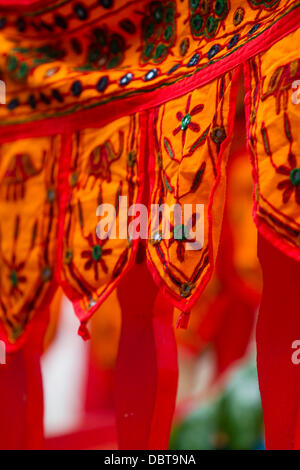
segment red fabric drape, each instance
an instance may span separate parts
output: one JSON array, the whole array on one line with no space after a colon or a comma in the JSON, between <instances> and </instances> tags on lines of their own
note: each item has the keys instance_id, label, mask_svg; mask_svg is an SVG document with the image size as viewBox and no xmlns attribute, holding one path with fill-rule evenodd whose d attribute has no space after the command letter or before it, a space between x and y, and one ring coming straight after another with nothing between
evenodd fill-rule
<instances>
[{"instance_id":1,"label":"red fabric drape","mask_svg":"<svg viewBox=\"0 0 300 470\"><path fill-rule=\"evenodd\" d=\"M174 412L178 377L176 344L173 332L172 319L173 310L158 291L146 266L145 260L140 264L136 264L128 274L122 279L118 288L118 294L122 310L122 326L116 370L116 405L119 440L120 449L167 449L172 418Z\"/></svg>"},{"instance_id":2,"label":"red fabric drape","mask_svg":"<svg viewBox=\"0 0 300 470\"><path fill-rule=\"evenodd\" d=\"M26 391L26 380L25 373L24 356L22 351L19 351L11 357L7 357L7 363L0 366L0 450L7 450L21 449L25 447L25 425L26 403L25 397Z\"/></svg>"},{"instance_id":3,"label":"red fabric drape","mask_svg":"<svg viewBox=\"0 0 300 470\"><path fill-rule=\"evenodd\" d=\"M32 6L38 6L39 4L45 6L45 4L51 3L51 0L0 0L0 6L3 7L13 8L21 6L23 7Z\"/></svg>"},{"instance_id":4,"label":"red fabric drape","mask_svg":"<svg viewBox=\"0 0 300 470\"><path fill-rule=\"evenodd\" d=\"M267 449L300 449L299 407L300 403L300 366L292 362L293 351L292 346L293 342L300 339L300 268L299 264L279 251L261 236L258 237L258 253L263 272L264 286L257 327L257 363L264 416L266 445Z\"/></svg>"},{"instance_id":5,"label":"red fabric drape","mask_svg":"<svg viewBox=\"0 0 300 470\"><path fill-rule=\"evenodd\" d=\"M40 313L39 318L32 329L25 345L18 351L7 358L7 364L0 366L0 449L7 450L18 450L22 449L29 450L39 450L43 448L44 442L43 417L44 412L43 389L40 360L43 348L43 341L48 321L49 311L47 308L45 311Z\"/></svg>"}]
</instances>

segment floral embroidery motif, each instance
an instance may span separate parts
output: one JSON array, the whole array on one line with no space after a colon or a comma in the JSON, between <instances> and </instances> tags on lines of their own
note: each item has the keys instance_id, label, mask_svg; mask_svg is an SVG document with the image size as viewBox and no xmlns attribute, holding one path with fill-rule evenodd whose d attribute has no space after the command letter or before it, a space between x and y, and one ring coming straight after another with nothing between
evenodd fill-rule
<instances>
[{"instance_id":1,"label":"floral embroidery motif","mask_svg":"<svg viewBox=\"0 0 300 470\"><path fill-rule=\"evenodd\" d=\"M7 57L6 64L7 71L12 79L19 82L25 81L30 73L37 67L40 65L49 63L63 58L66 54L59 43L54 44L47 44L37 48L29 47L16 47L11 50ZM49 69L48 73L45 78L48 78L58 71L56 67L55 69Z\"/></svg>"},{"instance_id":2,"label":"floral embroidery motif","mask_svg":"<svg viewBox=\"0 0 300 470\"><path fill-rule=\"evenodd\" d=\"M105 244L108 240L108 238L104 240L99 240L90 233L87 238L88 244L90 246L90 250L85 250L81 253L81 257L87 260L84 266L84 270L89 270L93 267L94 271L94 275L95 281L99 281L99 266L101 266L102 271L107 274L108 268L106 263L103 257L112 253L112 249L103 248Z\"/></svg>"},{"instance_id":3,"label":"floral embroidery motif","mask_svg":"<svg viewBox=\"0 0 300 470\"><path fill-rule=\"evenodd\" d=\"M297 164L295 155L291 152L288 157L289 167L285 165L281 165L277 170L278 173L289 177L278 183L277 188L283 190L282 199L283 203L287 203L290 199L293 193L295 192L295 197L296 203L300 205L300 168L297 168Z\"/></svg>"},{"instance_id":4,"label":"floral embroidery motif","mask_svg":"<svg viewBox=\"0 0 300 470\"><path fill-rule=\"evenodd\" d=\"M170 48L174 45L176 29L175 22L175 17L176 9L174 1L170 1L165 4L161 2L154 1L149 3L147 7L145 16L141 24L142 37L143 43L141 57L141 63L147 63L151 61L155 63L161 63L167 55Z\"/></svg>"},{"instance_id":5,"label":"floral embroidery motif","mask_svg":"<svg viewBox=\"0 0 300 470\"><path fill-rule=\"evenodd\" d=\"M173 239L172 237L169 243L169 250L173 243L177 244L176 250L176 254L177 258L180 262L183 262L185 257L185 244L191 240L189 236L189 232L187 227L184 225L171 226L171 230L173 231Z\"/></svg>"},{"instance_id":6,"label":"floral embroidery motif","mask_svg":"<svg viewBox=\"0 0 300 470\"><path fill-rule=\"evenodd\" d=\"M184 115L181 111L177 112L176 117L180 124L173 131L174 136L182 130L182 148L184 148L186 137L186 133L188 129L189 129L196 133L200 132L200 127L198 123L192 121L192 117L196 115L202 111L205 105L201 104L197 105L190 111L191 95L189 95L186 106Z\"/></svg>"},{"instance_id":7,"label":"floral embroidery motif","mask_svg":"<svg viewBox=\"0 0 300 470\"><path fill-rule=\"evenodd\" d=\"M2 260L4 264L7 268L9 272L7 277L9 281L10 286L9 295L15 298L22 297L24 293L20 285L25 283L27 280L27 276L21 272L24 270L26 264L25 261L17 262L16 258L17 254L16 255L17 250L16 249L19 235L20 223L20 217L16 216L14 224L14 233L13 237L14 249L12 253L11 261L7 260L3 254Z\"/></svg>"},{"instance_id":8,"label":"floral embroidery motif","mask_svg":"<svg viewBox=\"0 0 300 470\"><path fill-rule=\"evenodd\" d=\"M10 272L8 277L11 284L11 289L10 287L9 295L13 296L15 297L19 295L23 295L23 292L19 284L23 284L27 281L27 277L23 274L21 274L21 273L25 266L25 261L17 263L15 258L15 254L14 252L12 262L8 262L3 256L3 261L4 263L8 268Z\"/></svg>"},{"instance_id":9,"label":"floral embroidery motif","mask_svg":"<svg viewBox=\"0 0 300 470\"><path fill-rule=\"evenodd\" d=\"M296 155L292 151L292 146L293 140L290 121L287 114L285 112L284 117L284 127L285 133L290 145L289 151L288 158L289 167L285 165L281 165L276 169L277 173L287 176L287 178L278 183L277 188L283 191L282 200L285 205L290 199L294 191L295 193L295 199L296 203L300 205L300 169L297 165Z\"/></svg>"},{"instance_id":10,"label":"floral embroidery motif","mask_svg":"<svg viewBox=\"0 0 300 470\"><path fill-rule=\"evenodd\" d=\"M206 38L210 38L215 36L218 30L221 21L225 19L229 11L228 4L227 0L189 0L190 18L190 25L192 34L196 37L205 36Z\"/></svg>"},{"instance_id":11,"label":"floral embroidery motif","mask_svg":"<svg viewBox=\"0 0 300 470\"><path fill-rule=\"evenodd\" d=\"M98 27L92 30L90 34L90 44L88 48L86 63L78 68L78 70L98 70L101 68L111 69L120 65L123 61L126 48L126 43L125 39L122 35L108 31L107 27L103 26L104 27Z\"/></svg>"}]
</instances>

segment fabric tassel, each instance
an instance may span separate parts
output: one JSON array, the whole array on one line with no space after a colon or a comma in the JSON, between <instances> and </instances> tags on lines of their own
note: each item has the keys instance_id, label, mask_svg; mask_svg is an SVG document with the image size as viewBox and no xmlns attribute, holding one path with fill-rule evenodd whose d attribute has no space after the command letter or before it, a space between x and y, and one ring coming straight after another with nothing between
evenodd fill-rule
<instances>
[{"instance_id":1,"label":"fabric tassel","mask_svg":"<svg viewBox=\"0 0 300 470\"><path fill-rule=\"evenodd\" d=\"M90 339L90 334L89 330L87 326L87 321L83 321L78 329L78 335L82 337L83 340L86 341Z\"/></svg>"},{"instance_id":2,"label":"fabric tassel","mask_svg":"<svg viewBox=\"0 0 300 470\"><path fill-rule=\"evenodd\" d=\"M181 312L181 313L178 319L177 320L176 324L176 328L185 329L189 328L188 327L190 316L190 312Z\"/></svg>"}]
</instances>

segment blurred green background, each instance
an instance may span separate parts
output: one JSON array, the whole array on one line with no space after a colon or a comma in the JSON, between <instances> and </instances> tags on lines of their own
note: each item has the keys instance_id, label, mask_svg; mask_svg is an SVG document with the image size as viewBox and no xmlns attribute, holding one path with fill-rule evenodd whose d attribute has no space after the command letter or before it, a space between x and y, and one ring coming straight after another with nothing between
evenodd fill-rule
<instances>
[{"instance_id":1,"label":"blurred green background","mask_svg":"<svg viewBox=\"0 0 300 470\"><path fill-rule=\"evenodd\" d=\"M231 449L235 450L256 449L264 449L263 436L263 419L255 360L254 358L235 371L219 396L203 402L199 407L174 426L170 443L170 449L185 450L200 450Z\"/></svg>"}]
</instances>

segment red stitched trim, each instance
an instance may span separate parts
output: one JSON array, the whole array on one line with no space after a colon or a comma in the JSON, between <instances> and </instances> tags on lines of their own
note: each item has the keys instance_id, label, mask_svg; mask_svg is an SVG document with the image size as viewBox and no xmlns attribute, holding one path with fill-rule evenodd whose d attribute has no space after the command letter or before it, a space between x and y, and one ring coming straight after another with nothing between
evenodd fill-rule
<instances>
[{"instance_id":1,"label":"red stitched trim","mask_svg":"<svg viewBox=\"0 0 300 470\"><path fill-rule=\"evenodd\" d=\"M162 104L173 99L181 96L201 86L202 86L246 61L251 57L269 48L285 36L299 27L300 23L300 15L294 11L291 12L279 20L266 31L221 61L211 65L204 70L198 72L189 78L183 79L178 83L168 86L162 90L157 90L137 96L124 99L118 99L117 103L113 102L87 110L79 111L68 116L54 118L27 123L14 125L8 125L0 128L0 142L41 135L48 135L60 133L64 131L67 121L72 131L97 125L104 125L123 116L142 111ZM101 109L101 118L99 115Z\"/></svg>"},{"instance_id":2,"label":"red stitched trim","mask_svg":"<svg viewBox=\"0 0 300 470\"><path fill-rule=\"evenodd\" d=\"M45 321L47 321L48 317L46 314L58 287L58 286L54 279L50 285L43 299L42 305L35 311L34 316L29 322L21 336L13 343L9 342L7 331L6 331L2 322L0 322L0 339L5 342L6 348L6 353L11 354L22 348L27 341L28 337L30 337L33 331L35 334L44 333L45 329Z\"/></svg>"},{"instance_id":3,"label":"red stitched trim","mask_svg":"<svg viewBox=\"0 0 300 470\"><path fill-rule=\"evenodd\" d=\"M63 267L64 234L66 211L71 192L69 181L69 175L71 163L73 142L72 141L72 135L69 129L62 135L61 146L61 150L59 158L58 179L58 191L59 199L58 203L59 209L57 235L58 256L55 274L57 281L61 286L68 297L72 301L79 297L77 293L66 280L62 280L61 275Z\"/></svg>"},{"instance_id":4,"label":"red stitched trim","mask_svg":"<svg viewBox=\"0 0 300 470\"><path fill-rule=\"evenodd\" d=\"M250 141L249 137L250 131L250 126L251 104L251 85L250 66L249 62L244 64L243 69L244 74L245 94L244 100L245 110L246 132L246 145L252 166L252 175L254 183L253 192L253 205L252 216L254 220L257 212L256 189L258 182L258 176L256 172L254 156L250 147Z\"/></svg>"},{"instance_id":5,"label":"red stitched trim","mask_svg":"<svg viewBox=\"0 0 300 470\"><path fill-rule=\"evenodd\" d=\"M285 239L281 238L280 234L279 234L267 224L267 222L256 214L254 214L254 221L260 234L266 239L271 242L273 246L277 248L285 254L290 257L295 261L300 262L300 249L289 244Z\"/></svg>"}]
</instances>

